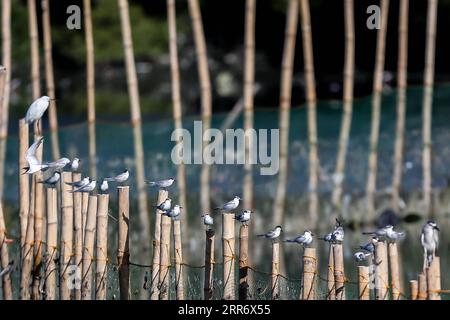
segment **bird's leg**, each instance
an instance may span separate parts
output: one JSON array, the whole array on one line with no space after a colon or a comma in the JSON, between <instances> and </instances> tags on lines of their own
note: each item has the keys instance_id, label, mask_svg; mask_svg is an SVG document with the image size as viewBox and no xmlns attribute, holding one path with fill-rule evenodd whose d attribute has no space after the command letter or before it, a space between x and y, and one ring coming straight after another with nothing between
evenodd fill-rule
<instances>
[{"instance_id":1,"label":"bird's leg","mask_svg":"<svg viewBox=\"0 0 450 320\"><path fill-rule=\"evenodd\" d=\"M37 122L37 126L36 124L37 130L38 137L39 136L41 136L41 119L38 119Z\"/></svg>"},{"instance_id":2,"label":"bird's leg","mask_svg":"<svg viewBox=\"0 0 450 320\"><path fill-rule=\"evenodd\" d=\"M427 265L427 252L425 248L424 249L424 257L423 266L423 270L425 270Z\"/></svg>"}]
</instances>

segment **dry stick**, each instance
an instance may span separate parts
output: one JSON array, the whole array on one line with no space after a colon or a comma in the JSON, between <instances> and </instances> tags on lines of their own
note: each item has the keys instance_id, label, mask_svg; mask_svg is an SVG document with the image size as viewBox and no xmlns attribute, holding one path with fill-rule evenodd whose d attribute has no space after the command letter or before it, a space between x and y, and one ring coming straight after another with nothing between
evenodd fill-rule
<instances>
[{"instance_id":1,"label":"dry stick","mask_svg":"<svg viewBox=\"0 0 450 320\"><path fill-rule=\"evenodd\" d=\"M43 178L43 176L41 172L35 174L37 183L36 182L35 191L34 224L34 244L33 248L34 252L33 275L33 281L32 294L31 298L34 300L40 300L40 284L41 278L42 256L42 251L43 239L42 232L43 228L44 208L44 186L41 182Z\"/></svg>"},{"instance_id":2,"label":"dry stick","mask_svg":"<svg viewBox=\"0 0 450 320\"><path fill-rule=\"evenodd\" d=\"M336 289L334 273L334 268L335 270L334 263L334 248L333 250L334 244L330 244L329 249L328 265L327 278L327 300L335 300L336 298Z\"/></svg>"},{"instance_id":3,"label":"dry stick","mask_svg":"<svg viewBox=\"0 0 450 320\"><path fill-rule=\"evenodd\" d=\"M430 265L426 270L428 300L441 300L439 293L441 289L440 272L440 258L435 256L432 261Z\"/></svg>"},{"instance_id":4,"label":"dry stick","mask_svg":"<svg viewBox=\"0 0 450 320\"><path fill-rule=\"evenodd\" d=\"M235 233L234 214L230 213L223 213L223 232L222 236L223 254L223 285L224 283L223 299L228 300L235 300L235 276L234 272L235 264Z\"/></svg>"},{"instance_id":5,"label":"dry stick","mask_svg":"<svg viewBox=\"0 0 450 320\"><path fill-rule=\"evenodd\" d=\"M346 300L345 293L345 277L344 266L343 245L341 244L334 244L333 247L334 266L335 284L336 296L336 300Z\"/></svg>"},{"instance_id":6,"label":"dry stick","mask_svg":"<svg viewBox=\"0 0 450 320\"><path fill-rule=\"evenodd\" d=\"M239 237L239 296L239 300L248 300L248 290L249 286L248 282L249 256L249 226L245 224L241 224L240 228ZM279 251L279 247L278 245L277 251Z\"/></svg>"},{"instance_id":7,"label":"dry stick","mask_svg":"<svg viewBox=\"0 0 450 320\"><path fill-rule=\"evenodd\" d=\"M275 201L273 208L274 214L274 225L281 225L283 220L287 178L288 151L289 141L289 125L291 102L292 80L295 51L295 44L297 31L298 17L298 0L289 0L287 11L287 19L285 31L281 79L280 100L279 129L280 127L280 148L279 171Z\"/></svg>"},{"instance_id":8,"label":"dry stick","mask_svg":"<svg viewBox=\"0 0 450 320\"><path fill-rule=\"evenodd\" d=\"M272 300L276 300L280 298L279 280L280 270L280 245L278 242L274 242L273 244L272 242L272 267L271 280L272 296Z\"/></svg>"},{"instance_id":9,"label":"dry stick","mask_svg":"<svg viewBox=\"0 0 450 320\"><path fill-rule=\"evenodd\" d=\"M50 0L41 0L42 14L43 37L44 45L45 78L46 82L48 96L53 99L55 98L55 86L53 65L52 50L51 25L50 20ZM58 128L58 124L56 106L56 102L51 99L49 107L49 128L51 132L52 150L52 155L54 159L59 159L60 157L59 141L57 132Z\"/></svg>"},{"instance_id":10,"label":"dry stick","mask_svg":"<svg viewBox=\"0 0 450 320\"><path fill-rule=\"evenodd\" d=\"M78 192L73 193L74 217L73 225L74 239L74 259L73 263L81 269L82 257L83 244L82 233L82 193ZM74 294L74 300L81 300L81 288L75 287ZM81 173L72 173L72 181L81 181Z\"/></svg>"},{"instance_id":11,"label":"dry stick","mask_svg":"<svg viewBox=\"0 0 450 320\"><path fill-rule=\"evenodd\" d=\"M118 196L118 240L117 259L119 274L120 298L122 300L131 300L130 285L129 259L130 261L129 241L130 215L129 208L129 186L117 186Z\"/></svg>"},{"instance_id":12,"label":"dry stick","mask_svg":"<svg viewBox=\"0 0 450 320\"><path fill-rule=\"evenodd\" d=\"M386 32L389 6L389 0L381 0L381 27L378 31L377 36L376 59L375 66L373 85L372 116L369 152L368 177L366 186L367 208L367 214L366 218L369 222L374 217L375 211L375 198L376 186L378 147L381 106L381 94L383 86L383 76L385 57Z\"/></svg>"},{"instance_id":13,"label":"dry stick","mask_svg":"<svg viewBox=\"0 0 450 320\"><path fill-rule=\"evenodd\" d=\"M82 195L82 242L84 246L85 237L85 233L87 217L89 200L89 193L87 193L83 192Z\"/></svg>"},{"instance_id":14,"label":"dry stick","mask_svg":"<svg viewBox=\"0 0 450 320\"><path fill-rule=\"evenodd\" d=\"M96 226L97 206L97 196L89 196L89 201L87 217L85 230L85 234L83 250L82 271L82 300L92 300L92 274L94 266L94 247Z\"/></svg>"},{"instance_id":15,"label":"dry stick","mask_svg":"<svg viewBox=\"0 0 450 320\"><path fill-rule=\"evenodd\" d=\"M58 258L57 253L58 220L57 207L57 188L47 188L47 235L46 242L45 269L45 279L44 283L45 291L45 300L56 300L56 285L57 269L55 261Z\"/></svg>"},{"instance_id":16,"label":"dry stick","mask_svg":"<svg viewBox=\"0 0 450 320\"><path fill-rule=\"evenodd\" d=\"M345 58L344 71L343 112L338 147L338 151L335 170L335 175L338 179L335 182L335 187L332 196L332 201L333 205L336 210L333 219L338 215L341 209L342 196L345 173L346 159L352 118L354 79L355 57L355 41L354 18L354 4L353 0L344 0L344 7L345 29Z\"/></svg>"},{"instance_id":17,"label":"dry stick","mask_svg":"<svg viewBox=\"0 0 450 320\"><path fill-rule=\"evenodd\" d=\"M316 300L316 277L317 267L316 248L305 248L303 255L303 267L302 290L302 300Z\"/></svg>"},{"instance_id":18,"label":"dry stick","mask_svg":"<svg viewBox=\"0 0 450 320\"><path fill-rule=\"evenodd\" d=\"M168 300L170 295L170 269L171 265L170 258L170 244L171 222L171 218L165 215L161 216L161 227L160 250L159 277L159 300Z\"/></svg>"},{"instance_id":19,"label":"dry stick","mask_svg":"<svg viewBox=\"0 0 450 320\"><path fill-rule=\"evenodd\" d=\"M59 291L61 300L70 300L70 295L72 286L69 274L69 265L71 264L73 240L73 196L70 192L73 188L65 183L72 182L72 173L68 172L62 172L61 179L61 228L60 251L60 284Z\"/></svg>"},{"instance_id":20,"label":"dry stick","mask_svg":"<svg viewBox=\"0 0 450 320\"><path fill-rule=\"evenodd\" d=\"M2 203L0 201L0 262L2 270L8 267L9 262L10 264L9 258L8 249L6 241L6 228L3 211ZM3 275L1 281L2 279L2 291L4 300L13 300L12 289L12 284L10 272Z\"/></svg>"},{"instance_id":21,"label":"dry stick","mask_svg":"<svg viewBox=\"0 0 450 320\"><path fill-rule=\"evenodd\" d=\"M89 170L91 178L95 179L97 174L96 173L96 138L95 123L96 119L95 106L95 71L94 50L93 33L91 11L91 0L83 0L84 25L85 31L86 55L86 76L87 106L89 133Z\"/></svg>"},{"instance_id":22,"label":"dry stick","mask_svg":"<svg viewBox=\"0 0 450 320\"><path fill-rule=\"evenodd\" d=\"M136 178L138 193L139 224L141 228L141 241L144 251L148 251L150 244L150 219L148 215L148 209L145 183L144 160L141 120L141 115L139 97L138 84L133 49L133 45L129 12L128 0L118 0L124 49L127 77L128 90L130 98L130 103L131 121L133 125L134 144L136 163Z\"/></svg>"},{"instance_id":23,"label":"dry stick","mask_svg":"<svg viewBox=\"0 0 450 320\"><path fill-rule=\"evenodd\" d=\"M402 177L403 163L404 134L405 126L406 100L407 73L408 43L408 20L409 0L400 0L399 27L398 26L399 37L398 48L399 46L398 60L397 85L398 90L397 95L397 110L396 133L394 152L394 168L392 184L392 208L397 211L399 210L400 194L400 190Z\"/></svg>"},{"instance_id":24,"label":"dry stick","mask_svg":"<svg viewBox=\"0 0 450 320\"><path fill-rule=\"evenodd\" d=\"M389 259L389 272L391 276L391 285L390 285L392 289L392 299L395 300L399 300L401 297L401 281L399 264L399 260L397 244L395 243L389 243L388 247Z\"/></svg>"},{"instance_id":25,"label":"dry stick","mask_svg":"<svg viewBox=\"0 0 450 320\"><path fill-rule=\"evenodd\" d=\"M416 280L410 280L410 300L417 300L418 296L418 281Z\"/></svg>"},{"instance_id":26,"label":"dry stick","mask_svg":"<svg viewBox=\"0 0 450 320\"><path fill-rule=\"evenodd\" d=\"M39 52L39 42L38 29L36 9L36 0L28 0L28 12L29 30L29 34L31 54L31 74L32 92L32 96L33 100L34 100L40 97L40 70L39 65L40 67L39 59L40 61Z\"/></svg>"},{"instance_id":27,"label":"dry stick","mask_svg":"<svg viewBox=\"0 0 450 320\"><path fill-rule=\"evenodd\" d=\"M202 123L202 134L210 128L212 108L212 93L208 64L206 44L203 28L202 19L200 10L198 0L188 0L189 9L193 32L197 58L197 63L199 79L200 83L201 95ZM200 202L202 212L210 212L210 192L209 188L210 172L210 166L204 162L202 165L200 181L201 185L201 189L200 193L201 197ZM207 145L207 141L203 141L203 148Z\"/></svg>"},{"instance_id":28,"label":"dry stick","mask_svg":"<svg viewBox=\"0 0 450 320\"><path fill-rule=\"evenodd\" d=\"M386 242L382 241L378 241L376 245L375 252L375 262L376 266L375 273L375 300L387 300L388 296L388 288L389 284L388 279L388 273L387 269L388 261Z\"/></svg>"},{"instance_id":29,"label":"dry stick","mask_svg":"<svg viewBox=\"0 0 450 320\"><path fill-rule=\"evenodd\" d=\"M151 288L150 299L153 300L159 300L159 289L158 285L159 283L160 261L160 251L161 229L161 221L162 211L156 209L155 220L154 236L153 243L153 251L152 274ZM161 203L168 198L168 192L165 190L159 190L158 195L157 201L157 205L161 204Z\"/></svg>"},{"instance_id":30,"label":"dry stick","mask_svg":"<svg viewBox=\"0 0 450 320\"><path fill-rule=\"evenodd\" d=\"M29 191L30 193L29 180L29 174L19 174L19 208L20 230L20 247L23 248L25 242L28 216L30 202ZM25 159L25 154L29 146L29 132L28 125L26 125L24 119L19 119L19 160L18 164L19 166L19 172L23 172L22 168L27 167L27 162Z\"/></svg>"},{"instance_id":31,"label":"dry stick","mask_svg":"<svg viewBox=\"0 0 450 320\"><path fill-rule=\"evenodd\" d=\"M96 236L96 264L95 299L98 300L106 300L107 272L107 264L108 260L107 251L108 222L108 214L109 194L97 194L98 199L97 220L96 229L97 227Z\"/></svg>"},{"instance_id":32,"label":"dry stick","mask_svg":"<svg viewBox=\"0 0 450 320\"><path fill-rule=\"evenodd\" d=\"M211 300L213 295L213 288L214 266L214 257L215 231L212 229L206 229L205 253L205 263L204 286L204 300Z\"/></svg>"},{"instance_id":33,"label":"dry stick","mask_svg":"<svg viewBox=\"0 0 450 320\"><path fill-rule=\"evenodd\" d=\"M420 300L426 300L427 298L427 278L425 272L425 271L421 273L420 273L418 277L418 294L417 299Z\"/></svg>"},{"instance_id":34,"label":"dry stick","mask_svg":"<svg viewBox=\"0 0 450 320\"><path fill-rule=\"evenodd\" d=\"M174 251L175 257L175 276L176 292L176 296L177 300L184 300L184 287L183 264L182 245L181 224L181 220L174 220L173 223L174 248L175 252Z\"/></svg>"},{"instance_id":35,"label":"dry stick","mask_svg":"<svg viewBox=\"0 0 450 320\"><path fill-rule=\"evenodd\" d=\"M358 292L359 300L370 300L369 278L369 267L367 266L358 266Z\"/></svg>"},{"instance_id":36,"label":"dry stick","mask_svg":"<svg viewBox=\"0 0 450 320\"><path fill-rule=\"evenodd\" d=\"M427 24L426 33L426 51L424 77L423 117L423 152L422 156L423 178L423 194L424 210L427 215L431 213L431 192L432 184L431 161L431 153L432 135L431 131L432 125L432 100L434 80L434 70L436 30L437 18L437 0L428 0Z\"/></svg>"}]
</instances>

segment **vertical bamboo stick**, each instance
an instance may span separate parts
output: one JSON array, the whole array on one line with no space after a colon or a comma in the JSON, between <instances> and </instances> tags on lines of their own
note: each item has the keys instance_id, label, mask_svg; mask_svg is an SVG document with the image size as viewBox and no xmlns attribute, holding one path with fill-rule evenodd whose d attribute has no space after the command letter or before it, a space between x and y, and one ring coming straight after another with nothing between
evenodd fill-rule
<instances>
[{"instance_id":1,"label":"vertical bamboo stick","mask_svg":"<svg viewBox=\"0 0 450 320\"><path fill-rule=\"evenodd\" d=\"M0 203L0 259L2 270L8 267L9 263L10 263L8 249L6 241L6 227L5 223L3 209L1 201ZM12 285L10 273L8 273L2 276L2 291L4 300L13 300L12 289Z\"/></svg>"},{"instance_id":2,"label":"vertical bamboo stick","mask_svg":"<svg viewBox=\"0 0 450 320\"><path fill-rule=\"evenodd\" d=\"M235 300L235 276L234 272L235 262L235 235L234 214L230 213L223 213L223 232L222 236L223 248L223 278L224 288L223 299L228 300Z\"/></svg>"},{"instance_id":3,"label":"vertical bamboo stick","mask_svg":"<svg viewBox=\"0 0 450 320\"><path fill-rule=\"evenodd\" d=\"M7 141L6 137L0 137L0 198L1 198L3 190L4 178L4 171L6 159L6 145ZM5 95L5 90L6 74L7 72L5 67L1 66L0 67L0 112L2 112L3 106L3 102ZM0 130L1 128L3 119L3 113L0 117Z\"/></svg>"},{"instance_id":4,"label":"vertical bamboo stick","mask_svg":"<svg viewBox=\"0 0 450 320\"><path fill-rule=\"evenodd\" d=\"M82 272L82 300L92 300L92 273L94 266L94 247L96 226L97 204L97 196L89 196L89 201L87 218L86 223L84 245L83 249Z\"/></svg>"},{"instance_id":5,"label":"vertical bamboo stick","mask_svg":"<svg viewBox=\"0 0 450 320\"><path fill-rule=\"evenodd\" d=\"M359 300L368 300L370 299L369 280L369 267L365 266L358 266L358 292Z\"/></svg>"},{"instance_id":6,"label":"vertical bamboo stick","mask_svg":"<svg viewBox=\"0 0 450 320\"><path fill-rule=\"evenodd\" d=\"M388 286L389 288L388 272L387 268L388 264L388 259L386 243L382 241L378 241L376 245L375 254L375 261L376 265L375 276L375 300L388 300Z\"/></svg>"},{"instance_id":7,"label":"vertical bamboo stick","mask_svg":"<svg viewBox=\"0 0 450 320\"><path fill-rule=\"evenodd\" d=\"M159 300L159 290L158 286L159 282L160 264L160 250L161 242L160 244L161 236L161 223L162 211L156 209L155 220L154 236L153 243L153 254L152 271L151 292L150 296L151 300ZM158 195L157 201L157 205L158 205L168 198L168 192L165 190L159 190Z\"/></svg>"},{"instance_id":8,"label":"vertical bamboo stick","mask_svg":"<svg viewBox=\"0 0 450 320\"><path fill-rule=\"evenodd\" d=\"M418 277L418 297L417 295L418 300L426 300L427 298L427 278L425 272L421 272Z\"/></svg>"},{"instance_id":9,"label":"vertical bamboo stick","mask_svg":"<svg viewBox=\"0 0 450 320\"><path fill-rule=\"evenodd\" d=\"M207 131L210 127L212 107L212 92L209 72L208 67L207 52L201 14L199 6L198 0L188 0L189 9L193 31L194 39L196 50L198 71L200 83L201 94L202 124L203 132ZM201 189L200 193L201 197L200 202L202 212L210 212L210 192L209 188L210 172L210 166L203 162L201 172ZM203 148L206 146L207 142L203 140Z\"/></svg>"},{"instance_id":10,"label":"vertical bamboo stick","mask_svg":"<svg viewBox=\"0 0 450 320\"><path fill-rule=\"evenodd\" d=\"M344 84L343 101L343 111L336 163L335 172L335 185L332 196L332 202L336 210L333 219L337 217L341 208L343 186L343 182L345 175L345 169L347 152L351 125L352 118L354 79L355 57L355 41L354 18L354 0L344 0L344 7L345 31L345 52L344 75L343 80Z\"/></svg>"},{"instance_id":11,"label":"vertical bamboo stick","mask_svg":"<svg viewBox=\"0 0 450 320\"><path fill-rule=\"evenodd\" d=\"M416 280L410 280L410 299L413 300L417 300L418 296L418 281Z\"/></svg>"},{"instance_id":12,"label":"vertical bamboo stick","mask_svg":"<svg viewBox=\"0 0 450 320\"><path fill-rule=\"evenodd\" d=\"M177 300L184 300L184 277L183 275L184 271L183 264L182 245L181 224L181 220L174 220L173 223L174 248L175 260L175 276L176 292L176 296Z\"/></svg>"},{"instance_id":13,"label":"vertical bamboo stick","mask_svg":"<svg viewBox=\"0 0 450 320\"><path fill-rule=\"evenodd\" d=\"M239 300L248 300L248 290L249 286L248 281L248 275L249 263L248 259L249 253L249 247L248 243L249 239L249 226L245 224L240 225L239 240ZM279 246L276 250L279 251ZM278 263L277 267L278 269L279 265ZM279 252L276 253L279 255ZM275 250L275 248L272 249Z\"/></svg>"},{"instance_id":14,"label":"vertical bamboo stick","mask_svg":"<svg viewBox=\"0 0 450 320\"><path fill-rule=\"evenodd\" d=\"M33 275L32 300L39 300L41 295L40 292L41 270L42 262L42 249L43 241L42 232L43 228L44 208L44 188L42 183L36 183L35 190L35 197L34 220L34 244L33 248L34 252ZM36 175L37 182L43 181L42 172Z\"/></svg>"},{"instance_id":15,"label":"vertical bamboo stick","mask_svg":"<svg viewBox=\"0 0 450 320\"><path fill-rule=\"evenodd\" d=\"M426 270L428 300L441 300L441 298L439 294L440 288L441 290L440 269L440 258L436 256L435 256L432 261L430 265Z\"/></svg>"},{"instance_id":16,"label":"vertical bamboo stick","mask_svg":"<svg viewBox=\"0 0 450 320\"><path fill-rule=\"evenodd\" d=\"M392 208L397 211L399 210L400 194L400 190L402 177L403 159L404 136L405 124L406 101L407 71L408 47L408 22L409 0L400 0L399 27L398 26L399 35L399 40L398 45L399 49L398 58L397 86L398 90L397 97L397 110L396 133L394 155L394 170L392 184Z\"/></svg>"},{"instance_id":17,"label":"vertical bamboo stick","mask_svg":"<svg viewBox=\"0 0 450 320\"><path fill-rule=\"evenodd\" d=\"M28 0L28 13L29 33L31 53L31 74L32 92L32 96L33 100L39 99L41 90L40 85L40 77L39 58L39 42L37 18L36 9L36 0Z\"/></svg>"},{"instance_id":18,"label":"vertical bamboo stick","mask_svg":"<svg viewBox=\"0 0 450 320\"><path fill-rule=\"evenodd\" d=\"M49 0L41 0L43 33L44 49L45 75L47 91L47 95L54 99L55 97L55 88L53 64L52 51L51 25L50 18L50 4ZM49 127L51 132L52 150L52 155L54 159L59 159L60 155L58 134L57 132L58 128L57 109L55 100L51 100L49 107Z\"/></svg>"},{"instance_id":19,"label":"vertical bamboo stick","mask_svg":"<svg viewBox=\"0 0 450 320\"><path fill-rule=\"evenodd\" d=\"M73 198L74 218L73 222L74 242L74 257L73 264L81 269L82 259L83 244L82 233L82 193L78 192L73 193ZM81 300L81 288L75 287L74 296L75 300ZM81 181L81 173L72 173L72 181Z\"/></svg>"},{"instance_id":20,"label":"vertical bamboo stick","mask_svg":"<svg viewBox=\"0 0 450 320\"><path fill-rule=\"evenodd\" d=\"M346 300L345 293L345 280L344 263L343 248L342 244L333 244L334 267L335 282L336 300Z\"/></svg>"},{"instance_id":21,"label":"vertical bamboo stick","mask_svg":"<svg viewBox=\"0 0 450 320\"><path fill-rule=\"evenodd\" d=\"M168 300L170 295L170 244L171 222L171 218L167 216L163 215L161 218L161 229L160 252L159 279L159 284L160 288L159 299L162 300Z\"/></svg>"},{"instance_id":22,"label":"vertical bamboo stick","mask_svg":"<svg viewBox=\"0 0 450 320\"><path fill-rule=\"evenodd\" d=\"M96 229L97 227L96 236L96 273L95 300L105 300L107 292L106 293L107 281L107 264L108 260L107 251L108 222L108 214L109 194L97 194L98 200L97 218Z\"/></svg>"},{"instance_id":23,"label":"vertical bamboo stick","mask_svg":"<svg viewBox=\"0 0 450 320\"><path fill-rule=\"evenodd\" d=\"M432 133L431 131L432 125L432 101L434 81L434 71L435 49L437 14L437 10L438 0L428 0L427 22L426 39L426 51L424 77L423 117L423 151L422 158L423 176L423 194L424 210L427 215L431 212L431 191L432 186L431 157Z\"/></svg>"},{"instance_id":24,"label":"vertical bamboo stick","mask_svg":"<svg viewBox=\"0 0 450 320\"><path fill-rule=\"evenodd\" d=\"M401 289L399 261L397 244L395 243L389 243L388 247L389 259L389 272L391 276L391 282L390 286L392 290L392 299L395 300L399 300L401 297Z\"/></svg>"},{"instance_id":25,"label":"vertical bamboo stick","mask_svg":"<svg viewBox=\"0 0 450 320\"><path fill-rule=\"evenodd\" d=\"M130 285L130 281L129 262L130 258L129 243L129 230L130 224L129 201L129 186L120 186L117 188L118 192L118 239L117 260L119 272L120 298L122 300L131 300Z\"/></svg>"},{"instance_id":26,"label":"vertical bamboo stick","mask_svg":"<svg viewBox=\"0 0 450 320\"><path fill-rule=\"evenodd\" d=\"M333 250L334 245L330 243L329 250L328 262L327 279L327 300L335 300L336 298L336 289L334 273L334 248Z\"/></svg>"},{"instance_id":27,"label":"vertical bamboo stick","mask_svg":"<svg viewBox=\"0 0 450 320\"><path fill-rule=\"evenodd\" d=\"M71 263L73 240L73 197L71 193L72 187L66 184L68 182L72 182L72 174L69 172L62 172L60 182L61 180L61 230L60 253L60 300L70 300L71 286L69 275L68 268Z\"/></svg>"},{"instance_id":28,"label":"vertical bamboo stick","mask_svg":"<svg viewBox=\"0 0 450 320\"><path fill-rule=\"evenodd\" d=\"M20 245L22 249L25 243L27 226L27 222L30 202L29 191L30 193L29 180L29 175L25 174L21 174L19 177L19 208L20 230ZM25 159L25 154L29 146L29 134L28 125L26 125L24 119L20 119L19 122L19 169L18 167L20 173L23 167L27 166L27 162Z\"/></svg>"},{"instance_id":29,"label":"vertical bamboo stick","mask_svg":"<svg viewBox=\"0 0 450 320\"><path fill-rule=\"evenodd\" d=\"M376 59L375 66L373 85L372 116L369 152L369 169L366 188L367 206L367 214L366 219L369 220L373 218L375 213L375 200L376 184L377 168L378 146L380 121L381 105L381 94L383 87L383 76L385 57L385 53L386 35L389 5L389 0L381 0L381 27L378 31L377 36Z\"/></svg>"},{"instance_id":30,"label":"vertical bamboo stick","mask_svg":"<svg viewBox=\"0 0 450 320\"><path fill-rule=\"evenodd\" d=\"M57 258L57 240L58 230L57 197L57 188L47 188L47 228L45 270L45 300L56 300L56 285L57 269L55 261Z\"/></svg>"},{"instance_id":31,"label":"vertical bamboo stick","mask_svg":"<svg viewBox=\"0 0 450 320\"><path fill-rule=\"evenodd\" d=\"M85 236L85 232L87 219L88 208L89 200L89 193L82 193L82 242L84 243Z\"/></svg>"},{"instance_id":32,"label":"vertical bamboo stick","mask_svg":"<svg viewBox=\"0 0 450 320\"><path fill-rule=\"evenodd\" d=\"M204 300L211 300L213 293L213 287L214 265L214 254L215 232L213 229L206 229L205 254L205 263L204 286Z\"/></svg>"},{"instance_id":33,"label":"vertical bamboo stick","mask_svg":"<svg viewBox=\"0 0 450 320\"><path fill-rule=\"evenodd\" d=\"M273 244L272 242L272 269L271 280L272 296L272 300L278 300L280 297L279 283L280 267L280 256L279 251L280 247L278 242L274 242Z\"/></svg>"},{"instance_id":34,"label":"vertical bamboo stick","mask_svg":"<svg viewBox=\"0 0 450 320\"><path fill-rule=\"evenodd\" d=\"M316 300L316 271L317 267L316 250L315 248L305 248L303 256L303 277L302 281L303 285L302 294L302 300Z\"/></svg>"},{"instance_id":35,"label":"vertical bamboo stick","mask_svg":"<svg viewBox=\"0 0 450 320\"><path fill-rule=\"evenodd\" d=\"M281 225L283 220L286 189L287 178L289 135L289 127L291 102L292 80L293 70L298 19L298 0L289 0L287 11L287 20L285 30L281 80L280 99L279 130L280 128L280 148L279 171L275 201L273 209L274 213L274 225Z\"/></svg>"}]
</instances>

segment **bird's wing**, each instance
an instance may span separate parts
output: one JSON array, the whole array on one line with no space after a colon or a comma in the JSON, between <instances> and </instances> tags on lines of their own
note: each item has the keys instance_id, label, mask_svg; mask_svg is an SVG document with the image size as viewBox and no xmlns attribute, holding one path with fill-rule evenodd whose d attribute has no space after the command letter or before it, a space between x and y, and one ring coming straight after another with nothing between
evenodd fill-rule
<instances>
[{"instance_id":1,"label":"bird's wing","mask_svg":"<svg viewBox=\"0 0 450 320\"><path fill-rule=\"evenodd\" d=\"M436 244L436 249L438 248L439 242L439 232L436 230L434 230L433 235L434 240Z\"/></svg>"},{"instance_id":2,"label":"bird's wing","mask_svg":"<svg viewBox=\"0 0 450 320\"><path fill-rule=\"evenodd\" d=\"M33 102L28 109L25 117L25 121L28 125L30 123L31 119L33 119L36 114L37 114L36 112L38 108L38 100L37 100Z\"/></svg>"},{"instance_id":3,"label":"bird's wing","mask_svg":"<svg viewBox=\"0 0 450 320\"><path fill-rule=\"evenodd\" d=\"M301 236L298 236L294 239L298 242L304 242L306 238L305 235L299 235Z\"/></svg>"},{"instance_id":4,"label":"bird's wing","mask_svg":"<svg viewBox=\"0 0 450 320\"><path fill-rule=\"evenodd\" d=\"M42 137L40 137L30 146L26 152L25 157L25 158L30 165L37 164L39 164L39 162L36 156L36 152L39 147L41 144L44 138Z\"/></svg>"},{"instance_id":5,"label":"bird's wing","mask_svg":"<svg viewBox=\"0 0 450 320\"><path fill-rule=\"evenodd\" d=\"M421 244L424 248L425 244L424 237L424 232L422 232L421 235Z\"/></svg>"}]
</instances>

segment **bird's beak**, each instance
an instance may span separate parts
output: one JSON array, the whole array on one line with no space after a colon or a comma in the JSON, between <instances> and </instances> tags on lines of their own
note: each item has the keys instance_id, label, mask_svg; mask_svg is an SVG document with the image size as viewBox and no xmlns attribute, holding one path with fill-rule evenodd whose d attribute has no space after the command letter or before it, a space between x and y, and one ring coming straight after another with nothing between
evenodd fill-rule
<instances>
[{"instance_id":1,"label":"bird's beak","mask_svg":"<svg viewBox=\"0 0 450 320\"><path fill-rule=\"evenodd\" d=\"M179 208L183 208L181 205Z\"/></svg>"},{"instance_id":2,"label":"bird's beak","mask_svg":"<svg viewBox=\"0 0 450 320\"><path fill-rule=\"evenodd\" d=\"M440 231L439 227L435 226L434 229L437 229L435 230Z\"/></svg>"},{"instance_id":3,"label":"bird's beak","mask_svg":"<svg viewBox=\"0 0 450 320\"><path fill-rule=\"evenodd\" d=\"M311 236L315 236L315 234L311 233Z\"/></svg>"},{"instance_id":4,"label":"bird's beak","mask_svg":"<svg viewBox=\"0 0 450 320\"><path fill-rule=\"evenodd\" d=\"M54 98L49 99L52 101L56 101L58 99Z\"/></svg>"}]
</instances>

